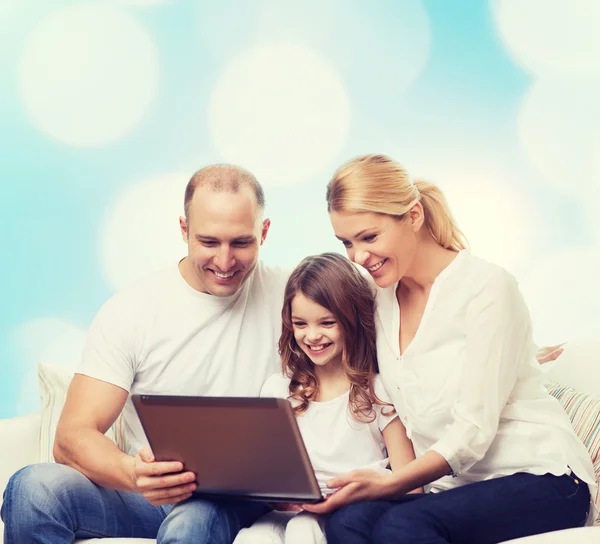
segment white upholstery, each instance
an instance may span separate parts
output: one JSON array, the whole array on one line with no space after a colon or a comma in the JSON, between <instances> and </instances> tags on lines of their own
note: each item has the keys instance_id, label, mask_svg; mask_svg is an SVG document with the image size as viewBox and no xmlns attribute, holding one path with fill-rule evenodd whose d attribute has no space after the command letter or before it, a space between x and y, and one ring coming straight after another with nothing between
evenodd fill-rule
<instances>
[{"instance_id":1,"label":"white upholstery","mask_svg":"<svg viewBox=\"0 0 600 544\"><path fill-rule=\"evenodd\" d=\"M584 527L554 532L511 540L506 544L596 544L600 543L600 527Z\"/></svg>"},{"instance_id":2,"label":"white upholstery","mask_svg":"<svg viewBox=\"0 0 600 544\"><path fill-rule=\"evenodd\" d=\"M95 539L75 540L74 543L77 544L81 544L96 543L103 542L101 543L120 544L153 544L157 541L153 539L129 538L115 538L103 539L93 538Z\"/></svg>"}]
</instances>

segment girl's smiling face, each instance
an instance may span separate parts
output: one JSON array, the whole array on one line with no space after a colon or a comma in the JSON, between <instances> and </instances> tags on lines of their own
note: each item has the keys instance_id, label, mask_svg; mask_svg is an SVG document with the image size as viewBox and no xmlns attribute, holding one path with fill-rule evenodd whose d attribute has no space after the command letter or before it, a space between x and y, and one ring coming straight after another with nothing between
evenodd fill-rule
<instances>
[{"instance_id":1,"label":"girl's smiling face","mask_svg":"<svg viewBox=\"0 0 600 544\"><path fill-rule=\"evenodd\" d=\"M300 292L293 297L291 304L291 318L294 336L297 344L313 363L318 366L323 366L331 363L340 364L343 347L343 337L341 328L333 314L327 309L308 298Z\"/></svg>"}]
</instances>

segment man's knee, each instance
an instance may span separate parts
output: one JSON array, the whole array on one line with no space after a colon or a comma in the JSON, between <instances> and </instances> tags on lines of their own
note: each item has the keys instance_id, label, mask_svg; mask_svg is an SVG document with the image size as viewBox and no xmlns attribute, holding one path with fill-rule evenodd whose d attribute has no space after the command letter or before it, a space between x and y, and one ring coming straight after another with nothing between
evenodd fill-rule
<instances>
[{"instance_id":1,"label":"man's knee","mask_svg":"<svg viewBox=\"0 0 600 544\"><path fill-rule=\"evenodd\" d=\"M234 537L229 534L229 525L226 511L216 502L195 498L176 504L161 525L157 539L159 543L167 544L173 542L194 541L200 544L207 541L209 536L216 542L232 542Z\"/></svg>"},{"instance_id":2,"label":"man's knee","mask_svg":"<svg viewBox=\"0 0 600 544\"><path fill-rule=\"evenodd\" d=\"M30 505L35 505L38 501L42 501L46 508L51 505L53 499L63 501L70 492L81 486L90 485L89 480L78 471L68 466L52 463L41 463L27 466L15 473L10 479L5 489L2 513L4 518L9 516L15 504Z\"/></svg>"}]
</instances>

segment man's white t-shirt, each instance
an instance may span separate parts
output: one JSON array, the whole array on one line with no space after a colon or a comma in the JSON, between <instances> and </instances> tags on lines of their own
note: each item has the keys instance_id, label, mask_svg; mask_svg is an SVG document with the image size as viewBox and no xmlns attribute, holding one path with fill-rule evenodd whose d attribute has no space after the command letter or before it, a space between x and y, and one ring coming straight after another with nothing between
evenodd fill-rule
<instances>
[{"instance_id":1,"label":"man's white t-shirt","mask_svg":"<svg viewBox=\"0 0 600 544\"><path fill-rule=\"evenodd\" d=\"M82 361L77 372L118 386L133 394L148 394L208 396L258 396L264 383L279 367L277 344L281 331L281 311L288 272L278 268L267 267L260 262L239 292L229 297L219 297L196 291L183 278L175 265L114 296L105 303L95 318L89 331ZM126 442L124 450L134 455L148 443L129 397L123 411Z\"/></svg>"},{"instance_id":2,"label":"man's white t-shirt","mask_svg":"<svg viewBox=\"0 0 600 544\"><path fill-rule=\"evenodd\" d=\"M306 411L297 417L298 425L321 490L327 494L334 491L325 484L328 480L356 469L366 468L385 472L389 463L382 431L398 415L384 415L390 412L390 406L374 405L376 417L371 423L360 422L354 418L349 409L349 391L337 398L322 402L310 402ZM282 376L281 372L270 377L265 384L261 392L261 397L289 398L289 378ZM375 393L382 402L391 402L380 378L376 376L374 387ZM300 402L290 398L293 407Z\"/></svg>"}]
</instances>

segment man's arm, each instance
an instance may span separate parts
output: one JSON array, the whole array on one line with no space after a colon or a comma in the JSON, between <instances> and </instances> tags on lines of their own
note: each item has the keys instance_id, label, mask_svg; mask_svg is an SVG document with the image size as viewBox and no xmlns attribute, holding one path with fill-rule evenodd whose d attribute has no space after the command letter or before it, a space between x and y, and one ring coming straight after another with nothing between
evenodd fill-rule
<instances>
[{"instance_id":1,"label":"man's arm","mask_svg":"<svg viewBox=\"0 0 600 544\"><path fill-rule=\"evenodd\" d=\"M115 385L76 373L70 385L65 405L58 424L54 446L54 457L57 462L75 468L97 484L101 486L120 490L140 492L154 505L178 502L189 497L196 486L194 473L189 472L182 473L182 464L178 462L155 462L150 449L142 450L135 458L123 452L104 434L119 415L128 397L127 391Z\"/></svg>"}]
</instances>

